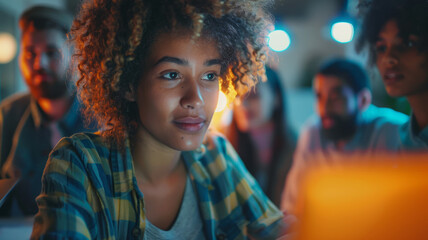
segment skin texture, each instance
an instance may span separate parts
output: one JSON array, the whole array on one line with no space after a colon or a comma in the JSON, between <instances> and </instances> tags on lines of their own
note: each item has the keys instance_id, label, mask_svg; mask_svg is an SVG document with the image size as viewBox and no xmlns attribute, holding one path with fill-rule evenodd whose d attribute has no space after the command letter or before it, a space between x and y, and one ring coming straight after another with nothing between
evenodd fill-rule
<instances>
[{"instance_id":1,"label":"skin texture","mask_svg":"<svg viewBox=\"0 0 428 240\"><path fill-rule=\"evenodd\" d=\"M19 59L21 71L24 78L33 96L37 99L43 98L50 99L56 99L64 96L67 90L66 83L66 74L69 58L65 35L60 31L55 29L37 30L30 26L23 34L21 42L21 49Z\"/></svg>"},{"instance_id":2,"label":"skin texture","mask_svg":"<svg viewBox=\"0 0 428 240\"><path fill-rule=\"evenodd\" d=\"M385 85L388 94L395 97L404 96L410 96L414 95L427 94L428 90L428 60L426 55L418 51L417 44L419 40L417 36L411 34L407 43L403 41L399 35L399 30L395 21L390 19L379 33L379 38L375 45L376 53L376 63Z\"/></svg>"},{"instance_id":3,"label":"skin texture","mask_svg":"<svg viewBox=\"0 0 428 240\"><path fill-rule=\"evenodd\" d=\"M217 77L220 73L220 56L213 42L199 40L193 45L189 36L185 38L174 35L170 38L167 33L160 36L154 44L137 91L137 102L141 124L152 136L169 147L181 151L194 150L200 146L217 104L219 85Z\"/></svg>"},{"instance_id":4,"label":"skin texture","mask_svg":"<svg viewBox=\"0 0 428 240\"><path fill-rule=\"evenodd\" d=\"M328 129L334 127L335 123L334 120L329 116L334 115L342 118L346 118L354 114L358 109L357 98L352 89L341 80L337 77L333 76L327 76L319 74L315 76L314 85L314 89L316 96L317 101L316 104L317 111L319 115L322 120L322 124L323 128Z\"/></svg>"},{"instance_id":5,"label":"skin texture","mask_svg":"<svg viewBox=\"0 0 428 240\"><path fill-rule=\"evenodd\" d=\"M341 148L346 142L355 132L359 119L359 115L368 107L371 102L371 92L367 89L362 89L357 95L352 89L352 88L339 78L335 76L317 74L314 79L314 91L316 95L316 108L321 120L322 130L327 138L335 141L337 147Z\"/></svg>"},{"instance_id":6,"label":"skin texture","mask_svg":"<svg viewBox=\"0 0 428 240\"><path fill-rule=\"evenodd\" d=\"M219 82L217 77L220 73L220 57L215 42L200 38L192 41L191 35L186 35L174 33L163 33L154 41L141 78L137 88L132 95L137 104L140 118L140 124L133 142L133 154L135 170L138 185L144 196L146 213L150 222L162 229L170 229L179 211L186 181L186 170L180 158L181 151L195 150L201 145L217 104L219 86Z\"/></svg>"},{"instance_id":7,"label":"skin texture","mask_svg":"<svg viewBox=\"0 0 428 240\"><path fill-rule=\"evenodd\" d=\"M392 19L386 22L379 34L377 42L375 43L376 55L376 64L385 85L386 90L389 95L396 97L405 96L410 104L418 126L418 130L422 129L428 125L428 112L426 109L426 104L428 101L428 60L427 53L420 52L418 48L419 38L415 35L410 35L406 43L399 35L399 30L397 26L396 21Z\"/></svg>"},{"instance_id":8,"label":"skin texture","mask_svg":"<svg viewBox=\"0 0 428 240\"><path fill-rule=\"evenodd\" d=\"M72 93L68 91L66 74L69 63L70 51L66 43L66 36L62 31L52 28L51 29L37 30L31 25L24 32L21 41L21 48L19 58L20 67L22 75L33 96L48 119L54 121L61 119L67 112L72 102Z\"/></svg>"}]
</instances>

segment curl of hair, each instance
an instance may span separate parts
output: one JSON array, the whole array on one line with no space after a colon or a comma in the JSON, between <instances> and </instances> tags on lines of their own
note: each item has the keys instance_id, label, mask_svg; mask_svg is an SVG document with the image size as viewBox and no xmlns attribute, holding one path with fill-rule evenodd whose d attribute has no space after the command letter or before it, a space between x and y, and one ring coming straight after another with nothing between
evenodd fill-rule
<instances>
[{"instance_id":1,"label":"curl of hair","mask_svg":"<svg viewBox=\"0 0 428 240\"><path fill-rule=\"evenodd\" d=\"M102 131L103 136L121 146L125 137L132 137L138 125L138 112L135 102L130 102L125 96L131 89L135 89L142 73L142 67L151 45L158 34L174 30L180 27L189 30L193 35L194 39L201 37L208 38L216 41L222 59L221 88L226 93L232 90L241 95L259 80L264 78L264 63L266 59L266 29L271 20L265 9L271 4L271 0L91 0L83 4L80 11L73 24L70 36L75 45L74 60L79 71L80 75L77 85L80 100L85 106L84 114L90 122L95 119Z\"/></svg>"},{"instance_id":2,"label":"curl of hair","mask_svg":"<svg viewBox=\"0 0 428 240\"><path fill-rule=\"evenodd\" d=\"M428 1L424 0L360 0L358 6L359 10L359 14L363 19L361 32L356 47L356 51L361 51L367 45L369 48L370 63L373 64L376 59L375 44L382 29L389 20L395 20L399 29L399 33L405 44L407 42L410 35L417 35L420 39L418 46L419 50L426 53L428 49Z\"/></svg>"}]
</instances>

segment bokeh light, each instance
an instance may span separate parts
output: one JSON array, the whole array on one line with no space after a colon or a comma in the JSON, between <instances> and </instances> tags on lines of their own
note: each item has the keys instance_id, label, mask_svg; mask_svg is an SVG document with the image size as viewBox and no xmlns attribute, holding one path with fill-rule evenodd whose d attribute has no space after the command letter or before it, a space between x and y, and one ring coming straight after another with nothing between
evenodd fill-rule
<instances>
[{"instance_id":1,"label":"bokeh light","mask_svg":"<svg viewBox=\"0 0 428 240\"><path fill-rule=\"evenodd\" d=\"M340 43L347 43L352 41L354 36L354 27L351 23L347 22L338 22L334 24L333 23L331 30L331 35L334 40Z\"/></svg>"},{"instance_id":2,"label":"bokeh light","mask_svg":"<svg viewBox=\"0 0 428 240\"><path fill-rule=\"evenodd\" d=\"M291 42L289 34L282 30L274 30L276 31L272 31L268 36L268 44L269 46L273 51L280 52L285 50L290 46Z\"/></svg>"},{"instance_id":3,"label":"bokeh light","mask_svg":"<svg viewBox=\"0 0 428 240\"><path fill-rule=\"evenodd\" d=\"M17 44L15 39L11 34L7 33L0 33L0 63L2 64L7 63L14 59L15 56L17 51Z\"/></svg>"}]
</instances>

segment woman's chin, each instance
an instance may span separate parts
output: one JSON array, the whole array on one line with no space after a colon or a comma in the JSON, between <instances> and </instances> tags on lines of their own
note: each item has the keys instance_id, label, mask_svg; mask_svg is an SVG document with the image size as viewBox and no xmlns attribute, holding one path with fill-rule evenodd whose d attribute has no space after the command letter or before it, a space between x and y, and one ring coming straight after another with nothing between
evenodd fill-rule
<instances>
[{"instance_id":1,"label":"woman's chin","mask_svg":"<svg viewBox=\"0 0 428 240\"><path fill-rule=\"evenodd\" d=\"M193 151L201 147L204 137L202 136L182 136L177 140L171 143L170 146L170 147L179 151Z\"/></svg>"}]
</instances>

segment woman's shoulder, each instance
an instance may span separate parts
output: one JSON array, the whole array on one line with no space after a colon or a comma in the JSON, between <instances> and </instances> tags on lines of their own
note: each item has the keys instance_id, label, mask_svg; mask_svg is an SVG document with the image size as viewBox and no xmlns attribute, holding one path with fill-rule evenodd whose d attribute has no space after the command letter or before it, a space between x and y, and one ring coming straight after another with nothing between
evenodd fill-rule
<instances>
[{"instance_id":1,"label":"woman's shoulder","mask_svg":"<svg viewBox=\"0 0 428 240\"><path fill-rule=\"evenodd\" d=\"M65 137L60 140L52 151L49 157L50 160L59 159L65 161L70 161L75 163L80 162L79 165L81 164L85 165L89 163L102 163L105 158L107 158L110 152L109 144L107 142L99 133L77 133L69 137Z\"/></svg>"},{"instance_id":2,"label":"woman's shoulder","mask_svg":"<svg viewBox=\"0 0 428 240\"><path fill-rule=\"evenodd\" d=\"M207 134L203 144L200 148L193 152L195 159L199 161L206 170L217 176L222 172L224 177L230 174L241 174L243 166L243 164L239 156L233 147L230 143L225 136L218 132L210 130Z\"/></svg>"},{"instance_id":3,"label":"woman's shoulder","mask_svg":"<svg viewBox=\"0 0 428 240\"><path fill-rule=\"evenodd\" d=\"M204 139L203 143L203 147L204 147L208 150L221 150L219 151L225 150L225 147L230 144L225 135L218 131L213 129L210 129L207 133Z\"/></svg>"},{"instance_id":4,"label":"woman's shoulder","mask_svg":"<svg viewBox=\"0 0 428 240\"><path fill-rule=\"evenodd\" d=\"M219 228L227 232L232 232L230 222L240 224L244 223L248 225L248 231L266 234L272 234L278 221L282 216L281 212L271 203L263 193L259 185L246 169L240 158L227 139L223 135L213 131L209 131L204 142L205 152L201 153L200 161L206 170L208 181L207 187L212 200L218 204L213 205L213 210L219 213L232 212L238 212L244 214L229 214L223 219L219 220ZM198 174L205 171L193 171ZM233 198L232 204L229 204Z\"/></svg>"},{"instance_id":5,"label":"woman's shoulder","mask_svg":"<svg viewBox=\"0 0 428 240\"><path fill-rule=\"evenodd\" d=\"M85 188L92 184L96 188L103 188L105 192L109 192L112 188L111 186L113 170L110 159L113 156L109 145L101 135L92 133L78 133L68 137L62 138L50 154L43 174L42 181L50 186L54 183L61 185L64 178L69 179L66 181L78 181Z\"/></svg>"},{"instance_id":6,"label":"woman's shoulder","mask_svg":"<svg viewBox=\"0 0 428 240\"><path fill-rule=\"evenodd\" d=\"M235 150L231 144L228 140L223 134L219 132L214 130L210 130L207 134L204 140L203 144L200 148L195 151L201 152L208 157L213 160L220 159L227 160L231 160L235 159L239 157Z\"/></svg>"},{"instance_id":7,"label":"woman's shoulder","mask_svg":"<svg viewBox=\"0 0 428 240\"><path fill-rule=\"evenodd\" d=\"M84 132L86 133L76 133L72 135L69 137L65 137L60 140L55 147L54 146L53 152L60 149L65 149L86 150L90 149L103 148L101 147L107 148L108 146L107 141L103 138L99 132L93 133L88 133Z\"/></svg>"}]
</instances>

